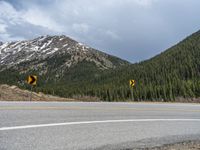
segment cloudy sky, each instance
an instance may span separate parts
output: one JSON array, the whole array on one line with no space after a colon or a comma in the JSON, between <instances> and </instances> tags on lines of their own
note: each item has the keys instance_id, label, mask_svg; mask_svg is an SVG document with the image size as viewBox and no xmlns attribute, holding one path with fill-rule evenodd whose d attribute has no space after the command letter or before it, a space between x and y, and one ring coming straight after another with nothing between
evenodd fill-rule
<instances>
[{"instance_id":1,"label":"cloudy sky","mask_svg":"<svg viewBox=\"0 0 200 150\"><path fill-rule=\"evenodd\" d=\"M78 41L82 42L93 47L103 51L117 56L130 61L135 62L147 59L159 53L169 47L175 44L190 34L199 30L200 28L200 0L0 0L0 41L8 41L30 39L43 35L58 35L63 34L71 37Z\"/></svg>"}]
</instances>

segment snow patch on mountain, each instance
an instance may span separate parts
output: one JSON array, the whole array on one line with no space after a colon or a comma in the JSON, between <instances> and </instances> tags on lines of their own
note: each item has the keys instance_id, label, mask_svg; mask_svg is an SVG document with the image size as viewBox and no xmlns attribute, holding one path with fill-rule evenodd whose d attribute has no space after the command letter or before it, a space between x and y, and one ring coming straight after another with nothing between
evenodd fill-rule
<instances>
[{"instance_id":1,"label":"snow patch on mountain","mask_svg":"<svg viewBox=\"0 0 200 150\"><path fill-rule=\"evenodd\" d=\"M2 43L0 46L0 64L1 68L0 71L11 67L15 67L15 69L18 64L25 63L32 63L32 65L34 65L27 69L36 68L37 68L37 66L41 64L43 65L39 68L43 68L47 67L44 62L48 61L50 59L55 59L55 60L55 62L60 60L56 60L62 57L63 59L63 63L61 67L61 69L66 68L68 68L81 62L85 60L86 61L95 63L97 67L104 69L112 68L116 67L114 63L109 59L110 55L101 52L89 47L82 43L80 43L70 38L63 35L59 36L50 36L46 35L48 36L42 36L32 40L21 41L11 42ZM118 60L122 65L128 63L119 59ZM44 73L47 70L43 70Z\"/></svg>"}]
</instances>

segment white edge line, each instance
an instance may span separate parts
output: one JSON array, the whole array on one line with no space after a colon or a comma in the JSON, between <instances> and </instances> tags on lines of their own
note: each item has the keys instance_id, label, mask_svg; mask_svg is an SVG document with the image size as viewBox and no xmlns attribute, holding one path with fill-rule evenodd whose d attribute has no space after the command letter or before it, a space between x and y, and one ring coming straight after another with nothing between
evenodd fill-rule
<instances>
[{"instance_id":1,"label":"white edge line","mask_svg":"<svg viewBox=\"0 0 200 150\"><path fill-rule=\"evenodd\" d=\"M20 126L6 127L2 127L1 126L0 131L15 130L20 129L37 128L45 127L60 126L76 125L87 124L91 124L108 123L115 123L132 122L164 122L162 121L167 122L167 121L171 122L175 122L179 121L190 122L200 122L200 119L131 119L127 120L111 120L95 121L90 121L74 122L57 123L47 124L30 125Z\"/></svg>"}]
</instances>

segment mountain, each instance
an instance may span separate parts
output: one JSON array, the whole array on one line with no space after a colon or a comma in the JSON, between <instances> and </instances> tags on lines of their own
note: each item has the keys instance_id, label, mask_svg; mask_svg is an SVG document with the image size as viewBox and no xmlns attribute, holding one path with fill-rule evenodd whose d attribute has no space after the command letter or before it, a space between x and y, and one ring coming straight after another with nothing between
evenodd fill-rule
<instances>
[{"instance_id":1,"label":"mountain","mask_svg":"<svg viewBox=\"0 0 200 150\"><path fill-rule=\"evenodd\" d=\"M64 36L43 36L32 40L12 42L3 43L0 47L0 83L15 84L22 87L27 88L27 86L24 82L28 75L33 74L38 75L39 81L38 88L46 86L53 83L54 84L63 83L61 82L65 81L72 84L76 81L80 83L80 80L83 80L93 78L93 76L98 76L102 72L106 70L112 69L129 64L128 62L118 58L99 51L89 47L70 38L63 35Z\"/></svg>"},{"instance_id":2,"label":"mountain","mask_svg":"<svg viewBox=\"0 0 200 150\"><path fill-rule=\"evenodd\" d=\"M128 62L96 50L89 47L81 43L79 43L72 39L63 35L64 36L45 36L39 37L35 39L27 41L9 42L5 43L1 43L0 47L1 69L2 70L18 66L22 66L22 64L28 63L30 68L40 69L45 72L47 70L41 69L44 67L48 67L46 62L49 60L55 61L55 63L61 59L62 59L61 69L69 68L83 61L94 63L98 68L105 69L115 68L119 66L127 64ZM27 71L26 69L22 71Z\"/></svg>"},{"instance_id":3,"label":"mountain","mask_svg":"<svg viewBox=\"0 0 200 150\"><path fill-rule=\"evenodd\" d=\"M105 101L117 101L130 100L141 101L145 100L158 101L184 101L199 102L200 94L200 30L185 39L179 43L160 54L148 60L135 64L131 64L118 58L106 54L83 45L69 38L61 36L46 37L42 37L29 41L22 41L26 46L21 46L15 50L11 45L4 43L1 47L0 53L1 59L0 83L15 84L23 88L30 88L24 83L24 79L30 74L35 74L39 76L38 84L35 90L54 95L58 95L64 97L78 98L83 97L95 97ZM136 83L135 87L129 87L129 79L134 79ZM11 44L16 46L20 43L16 42ZM65 38L62 42L61 38ZM68 45L65 49L64 45Z\"/></svg>"}]
</instances>

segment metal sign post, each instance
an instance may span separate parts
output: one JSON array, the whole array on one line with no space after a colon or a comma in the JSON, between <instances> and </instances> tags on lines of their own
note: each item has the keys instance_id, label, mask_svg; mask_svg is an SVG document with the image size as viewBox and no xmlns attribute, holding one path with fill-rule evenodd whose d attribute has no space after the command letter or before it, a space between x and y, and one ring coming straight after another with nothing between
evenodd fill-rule
<instances>
[{"instance_id":1,"label":"metal sign post","mask_svg":"<svg viewBox=\"0 0 200 150\"><path fill-rule=\"evenodd\" d=\"M31 84L31 90L30 97L30 101L32 101L32 94L33 86Z\"/></svg>"}]
</instances>

